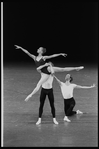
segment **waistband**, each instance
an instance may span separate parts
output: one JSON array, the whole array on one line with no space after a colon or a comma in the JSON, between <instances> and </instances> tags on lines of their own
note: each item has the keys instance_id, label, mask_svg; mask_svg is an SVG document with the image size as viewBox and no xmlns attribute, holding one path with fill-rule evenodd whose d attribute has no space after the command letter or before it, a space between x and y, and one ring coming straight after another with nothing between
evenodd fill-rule
<instances>
[{"instance_id":1,"label":"waistband","mask_svg":"<svg viewBox=\"0 0 99 149\"><path fill-rule=\"evenodd\" d=\"M75 100L74 99L72 96L71 98L67 98L67 99L64 98L64 100Z\"/></svg>"},{"instance_id":2,"label":"waistband","mask_svg":"<svg viewBox=\"0 0 99 149\"><path fill-rule=\"evenodd\" d=\"M46 89L42 87L42 90L47 90L45 91L53 90L53 88L47 89Z\"/></svg>"}]
</instances>

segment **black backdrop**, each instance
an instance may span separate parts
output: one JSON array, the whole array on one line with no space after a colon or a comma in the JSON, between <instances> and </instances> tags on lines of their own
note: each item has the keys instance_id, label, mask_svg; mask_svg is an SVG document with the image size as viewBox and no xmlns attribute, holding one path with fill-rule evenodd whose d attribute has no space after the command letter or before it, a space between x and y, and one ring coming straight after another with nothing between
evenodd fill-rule
<instances>
[{"instance_id":1,"label":"black backdrop","mask_svg":"<svg viewBox=\"0 0 99 149\"><path fill-rule=\"evenodd\" d=\"M33 60L20 50L16 50L14 46L16 44L21 46L26 49L31 53L35 55L37 55L36 51L40 46L45 47L47 50L46 56L47 55L64 52L62 53L67 53L68 55L66 59L62 57L54 58L54 61L57 62L63 63L66 61L70 63L71 62L82 62L90 64L91 63L97 63L98 56L98 2L58 2L58 1L55 3L46 1L45 3L43 2L38 2L34 3L34 1L31 3L27 1L27 2L22 3L18 2L4 2L3 5L3 25L4 47L3 53L4 57L4 62L6 63L10 62L11 63L15 62L17 63L22 61L25 62L30 62Z\"/></svg>"}]
</instances>

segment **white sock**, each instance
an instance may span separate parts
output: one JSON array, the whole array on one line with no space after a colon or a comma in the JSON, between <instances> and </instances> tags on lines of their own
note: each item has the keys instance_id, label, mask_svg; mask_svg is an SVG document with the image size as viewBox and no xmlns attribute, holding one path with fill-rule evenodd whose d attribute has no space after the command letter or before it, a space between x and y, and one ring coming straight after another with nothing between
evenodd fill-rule
<instances>
[{"instance_id":1,"label":"white sock","mask_svg":"<svg viewBox=\"0 0 99 149\"><path fill-rule=\"evenodd\" d=\"M40 117L36 123L36 125L39 125L41 123L41 119Z\"/></svg>"},{"instance_id":2,"label":"white sock","mask_svg":"<svg viewBox=\"0 0 99 149\"><path fill-rule=\"evenodd\" d=\"M56 124L58 124L58 121L57 123L56 118L53 118L53 122Z\"/></svg>"},{"instance_id":3,"label":"white sock","mask_svg":"<svg viewBox=\"0 0 99 149\"><path fill-rule=\"evenodd\" d=\"M78 113L76 114L82 114L84 113L79 110L75 111Z\"/></svg>"},{"instance_id":4,"label":"white sock","mask_svg":"<svg viewBox=\"0 0 99 149\"><path fill-rule=\"evenodd\" d=\"M64 118L64 121L71 122L66 115Z\"/></svg>"}]
</instances>

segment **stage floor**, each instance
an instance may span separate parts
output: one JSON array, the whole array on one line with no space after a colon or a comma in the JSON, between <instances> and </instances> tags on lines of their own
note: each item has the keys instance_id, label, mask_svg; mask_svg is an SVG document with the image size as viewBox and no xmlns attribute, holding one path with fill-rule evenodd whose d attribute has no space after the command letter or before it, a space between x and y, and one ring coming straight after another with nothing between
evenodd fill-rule
<instances>
[{"instance_id":1,"label":"stage floor","mask_svg":"<svg viewBox=\"0 0 99 149\"><path fill-rule=\"evenodd\" d=\"M98 114L97 110L98 100L97 102L98 96L98 87L97 83L98 81L97 68L91 67L86 66L85 69L78 71L56 73L56 75L60 80L64 82L65 74L70 73L73 77L73 82L80 85L92 85L94 82L96 85L96 87L91 89L74 89L74 96L76 103L74 110L79 109L85 113L82 115L77 115L70 117L71 122L69 123L63 121L64 115L64 109L63 105L64 103L58 83L54 79L53 85L55 100L56 118L59 123L57 126L53 123L48 98L46 98L42 117L42 121L41 125L37 126L35 124L38 118L39 100L40 90L27 102L24 101L25 97L30 93L31 93L33 89L36 85L40 78L40 74L36 71L34 67L27 67L29 66L24 67L14 66L10 66L4 67L3 78L4 78L3 83L3 94L4 92L3 99L3 147L32 147L36 146L43 147L43 146L50 147L55 147L53 146L60 147L64 146L75 147L91 147L98 146Z\"/></svg>"}]
</instances>

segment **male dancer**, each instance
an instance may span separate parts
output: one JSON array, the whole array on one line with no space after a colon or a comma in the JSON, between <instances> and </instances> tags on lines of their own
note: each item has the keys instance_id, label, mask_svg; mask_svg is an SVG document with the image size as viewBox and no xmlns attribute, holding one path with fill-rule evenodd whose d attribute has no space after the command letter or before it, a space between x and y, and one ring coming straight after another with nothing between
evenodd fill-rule
<instances>
[{"instance_id":1,"label":"male dancer","mask_svg":"<svg viewBox=\"0 0 99 149\"><path fill-rule=\"evenodd\" d=\"M94 84L91 86L83 86L72 83L71 82L73 79L70 74L67 74L65 78L65 82L61 82L54 74L54 76L58 82L60 86L63 98L64 98L64 110L65 114L64 121L66 121L70 122L70 119L69 121L68 116L70 116L76 114L81 114L84 112L78 111L80 110L74 111L73 110L73 109L76 103L74 99L73 94L74 88L85 88L86 89L95 87L95 84Z\"/></svg>"},{"instance_id":2,"label":"male dancer","mask_svg":"<svg viewBox=\"0 0 99 149\"><path fill-rule=\"evenodd\" d=\"M55 113L54 100L53 87L52 88L53 78L54 78L53 75L50 75L49 79L44 83L42 85L40 97L40 102L39 113L39 117L37 122L36 125L39 125L41 122L41 117L43 112L43 108L46 97L46 95L48 95L49 103L50 101L51 110L53 118L53 120L54 124L58 124L57 120L56 122Z\"/></svg>"}]
</instances>

